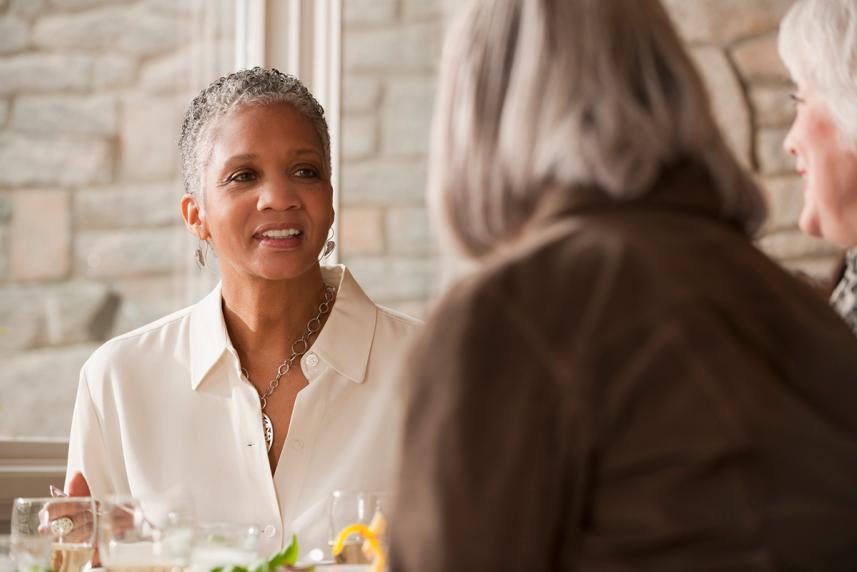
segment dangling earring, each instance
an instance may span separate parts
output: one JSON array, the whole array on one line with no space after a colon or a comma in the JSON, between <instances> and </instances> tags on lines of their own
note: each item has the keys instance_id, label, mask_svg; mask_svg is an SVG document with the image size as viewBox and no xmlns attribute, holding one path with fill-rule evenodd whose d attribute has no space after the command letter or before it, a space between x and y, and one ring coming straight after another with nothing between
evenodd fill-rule
<instances>
[{"instance_id":1,"label":"dangling earring","mask_svg":"<svg viewBox=\"0 0 857 572\"><path fill-rule=\"evenodd\" d=\"M196 249L194 253L195 262L200 269L204 268L206 264L205 254L203 250L203 244L205 241L200 240L199 244Z\"/></svg>"},{"instance_id":2,"label":"dangling earring","mask_svg":"<svg viewBox=\"0 0 857 572\"><path fill-rule=\"evenodd\" d=\"M335 248L336 244L333 239L335 235L333 228L331 227L329 231L328 238L322 253L321 258L323 259L329 256Z\"/></svg>"}]
</instances>

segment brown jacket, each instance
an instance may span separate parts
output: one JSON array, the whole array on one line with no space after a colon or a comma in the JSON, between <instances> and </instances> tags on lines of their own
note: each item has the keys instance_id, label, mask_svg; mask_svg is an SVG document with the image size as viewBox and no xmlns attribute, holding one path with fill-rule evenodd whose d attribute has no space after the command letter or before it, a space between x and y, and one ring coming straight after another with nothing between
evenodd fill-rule
<instances>
[{"instance_id":1,"label":"brown jacket","mask_svg":"<svg viewBox=\"0 0 857 572\"><path fill-rule=\"evenodd\" d=\"M780 269L719 213L716 197L701 172L686 169L666 176L646 199L616 205L597 192L584 193L521 246L494 261L452 291L434 314L413 359L399 500L392 524L392 572L483 571L666 571L857 570L857 340L818 294Z\"/></svg>"}]
</instances>

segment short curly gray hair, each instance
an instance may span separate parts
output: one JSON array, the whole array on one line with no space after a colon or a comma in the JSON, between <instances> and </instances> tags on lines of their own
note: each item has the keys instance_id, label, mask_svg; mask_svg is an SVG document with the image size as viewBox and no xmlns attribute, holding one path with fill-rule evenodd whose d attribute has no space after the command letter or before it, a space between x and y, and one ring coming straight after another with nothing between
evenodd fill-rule
<instances>
[{"instance_id":1,"label":"short curly gray hair","mask_svg":"<svg viewBox=\"0 0 857 572\"><path fill-rule=\"evenodd\" d=\"M325 173L329 177L331 173L330 136L323 108L311 93L296 77L271 68L255 67L231 73L216 80L195 97L185 113L179 142L185 191L192 195L200 186L200 171L210 156L212 130L218 119L240 106L251 104L260 105L283 102L291 105L312 123L321 141Z\"/></svg>"}]
</instances>

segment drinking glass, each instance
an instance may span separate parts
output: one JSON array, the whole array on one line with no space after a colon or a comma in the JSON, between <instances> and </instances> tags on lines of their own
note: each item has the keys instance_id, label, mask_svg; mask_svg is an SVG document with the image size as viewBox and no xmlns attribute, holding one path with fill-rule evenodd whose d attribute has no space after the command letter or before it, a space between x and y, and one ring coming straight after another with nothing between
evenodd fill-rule
<instances>
[{"instance_id":1,"label":"drinking glass","mask_svg":"<svg viewBox=\"0 0 857 572\"><path fill-rule=\"evenodd\" d=\"M162 501L145 502L130 497L112 497L101 503L98 547L102 566L110 572L182 572L188 566L193 540L193 523L188 511L182 507L172 506Z\"/></svg>"},{"instance_id":2,"label":"drinking glass","mask_svg":"<svg viewBox=\"0 0 857 572\"><path fill-rule=\"evenodd\" d=\"M225 569L235 566L247 567L253 563L259 558L260 539L260 530L257 526L226 523L202 523L195 526L191 558L191 570L199 572L207 572L215 568L221 567Z\"/></svg>"},{"instance_id":3,"label":"drinking glass","mask_svg":"<svg viewBox=\"0 0 857 572\"><path fill-rule=\"evenodd\" d=\"M87 497L69 497L65 498L19 498L14 501L11 522L10 552L19 570L52 570L56 572L78 572L91 561L94 552L96 535L96 512L94 500Z\"/></svg>"},{"instance_id":4,"label":"drinking glass","mask_svg":"<svg viewBox=\"0 0 857 572\"><path fill-rule=\"evenodd\" d=\"M12 558L11 547L11 537L8 535L0 535L0 572L16 572L15 564Z\"/></svg>"},{"instance_id":5,"label":"drinking glass","mask_svg":"<svg viewBox=\"0 0 857 572\"><path fill-rule=\"evenodd\" d=\"M384 492L344 491L334 491L330 496L328 513L330 529L329 543L332 547L341 530L352 524L363 524L368 526L381 514L387 519L392 509L392 494ZM367 555L363 549L364 539L360 534L352 534L347 537L342 553L335 558L339 564L366 564L370 562L371 555ZM378 539L384 552L387 553L387 535L385 530Z\"/></svg>"}]
</instances>

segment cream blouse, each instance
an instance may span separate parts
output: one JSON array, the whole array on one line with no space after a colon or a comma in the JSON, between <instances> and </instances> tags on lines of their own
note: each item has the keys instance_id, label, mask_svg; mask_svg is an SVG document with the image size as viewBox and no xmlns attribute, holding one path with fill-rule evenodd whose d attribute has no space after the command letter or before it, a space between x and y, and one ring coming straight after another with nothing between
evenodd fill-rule
<instances>
[{"instance_id":1,"label":"cream blouse","mask_svg":"<svg viewBox=\"0 0 857 572\"><path fill-rule=\"evenodd\" d=\"M260 419L260 400L254 388L240 377L238 356L229 339L222 312L220 285L198 303L103 344L82 367L71 432L67 480L79 470L85 476L95 497L124 493L140 498L167 496L183 498L201 521L257 524L262 529L262 554L277 552L296 532L303 556L316 547L328 553L327 501L332 490L392 491L394 484L401 417L397 370L409 340L418 328L418 321L373 304L344 266L323 269L325 282L338 286L338 296L323 331L299 363L309 384L297 396L287 438L272 479Z\"/></svg>"}]
</instances>

